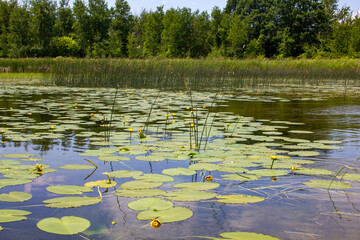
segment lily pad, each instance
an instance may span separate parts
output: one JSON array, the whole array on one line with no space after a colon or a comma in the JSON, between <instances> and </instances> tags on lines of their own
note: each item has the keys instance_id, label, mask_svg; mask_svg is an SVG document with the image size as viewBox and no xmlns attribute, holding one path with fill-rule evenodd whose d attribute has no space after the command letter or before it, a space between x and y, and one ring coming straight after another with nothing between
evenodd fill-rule
<instances>
[{"instance_id":1,"label":"lily pad","mask_svg":"<svg viewBox=\"0 0 360 240\"><path fill-rule=\"evenodd\" d=\"M150 220L155 218L156 219L163 223L175 222L184 220L189 218L192 217L193 213L190 209L182 207L173 207L175 208L170 208L165 210L157 211L148 210L141 212L137 215L138 220Z\"/></svg>"},{"instance_id":2,"label":"lily pad","mask_svg":"<svg viewBox=\"0 0 360 240\"><path fill-rule=\"evenodd\" d=\"M110 176L108 177L117 178L127 178L139 176L144 173L140 171L121 170L117 170L119 171L113 171L108 174Z\"/></svg>"},{"instance_id":3,"label":"lily pad","mask_svg":"<svg viewBox=\"0 0 360 240\"><path fill-rule=\"evenodd\" d=\"M261 197L245 195L220 195L216 197L219 198L218 202L226 203L239 204L253 203L260 202L265 200L265 198Z\"/></svg>"},{"instance_id":4,"label":"lily pad","mask_svg":"<svg viewBox=\"0 0 360 240\"><path fill-rule=\"evenodd\" d=\"M46 232L57 234L66 235L71 235L76 234L85 230L90 226L90 222L86 219L74 216L65 216L60 219L51 217L52 218L46 218L41 220L37 223L37 227L42 230Z\"/></svg>"},{"instance_id":5,"label":"lily pad","mask_svg":"<svg viewBox=\"0 0 360 240\"><path fill-rule=\"evenodd\" d=\"M281 240L278 238L272 237L272 236L255 233L247 232L224 232L219 235L227 239L246 240Z\"/></svg>"},{"instance_id":6,"label":"lily pad","mask_svg":"<svg viewBox=\"0 0 360 240\"><path fill-rule=\"evenodd\" d=\"M174 188L181 188L184 190L207 190L214 189L220 186L220 184L219 183L205 182L188 182L184 183L181 183L173 185Z\"/></svg>"},{"instance_id":7,"label":"lily pad","mask_svg":"<svg viewBox=\"0 0 360 240\"><path fill-rule=\"evenodd\" d=\"M46 188L47 190L47 191L58 194L73 195L80 195L84 192L90 192L94 191L90 188L81 186L71 185L58 185L54 186L50 186Z\"/></svg>"},{"instance_id":8,"label":"lily pad","mask_svg":"<svg viewBox=\"0 0 360 240\"><path fill-rule=\"evenodd\" d=\"M332 175L335 173L329 170L323 169L307 168L300 168L292 171L296 173L297 173L313 175Z\"/></svg>"},{"instance_id":9,"label":"lily pad","mask_svg":"<svg viewBox=\"0 0 360 240\"><path fill-rule=\"evenodd\" d=\"M220 166L215 164L207 163L196 163L198 164L193 164L189 166L189 169L195 170L199 170L214 171L220 169Z\"/></svg>"},{"instance_id":10,"label":"lily pad","mask_svg":"<svg viewBox=\"0 0 360 240\"><path fill-rule=\"evenodd\" d=\"M101 200L100 198L92 197L62 197L58 198L55 198L42 201L47 204L45 205L46 207L55 208L71 208L83 206L92 205L101 202Z\"/></svg>"},{"instance_id":11,"label":"lily pad","mask_svg":"<svg viewBox=\"0 0 360 240\"><path fill-rule=\"evenodd\" d=\"M23 202L28 200L31 199L32 195L32 194L24 192L13 191L15 192L11 192L8 194L0 194L0 201L11 202Z\"/></svg>"},{"instance_id":12,"label":"lily pad","mask_svg":"<svg viewBox=\"0 0 360 240\"><path fill-rule=\"evenodd\" d=\"M90 188L98 186L102 188L108 188L113 187L117 185L118 184L114 181L109 182L109 180L97 180L99 181L94 181L85 183L84 186L85 187Z\"/></svg>"},{"instance_id":13,"label":"lily pad","mask_svg":"<svg viewBox=\"0 0 360 240\"><path fill-rule=\"evenodd\" d=\"M120 187L124 189L144 189L155 188L160 186L164 183L160 182L150 182L142 180L137 180L135 181L131 181L123 183Z\"/></svg>"},{"instance_id":14,"label":"lily pad","mask_svg":"<svg viewBox=\"0 0 360 240\"><path fill-rule=\"evenodd\" d=\"M315 156L319 155L319 152L313 151L295 151L287 153L290 155L295 155L304 157L308 157Z\"/></svg>"},{"instance_id":15,"label":"lily pad","mask_svg":"<svg viewBox=\"0 0 360 240\"><path fill-rule=\"evenodd\" d=\"M167 209L173 207L173 203L169 201L164 200L159 198L142 198L144 199L140 199L130 202L128 205L128 207L134 210L139 211L148 210L158 211Z\"/></svg>"},{"instance_id":16,"label":"lily pad","mask_svg":"<svg viewBox=\"0 0 360 240\"><path fill-rule=\"evenodd\" d=\"M175 191L169 192L164 195L165 197L166 195L167 199L177 201L197 201L211 199L217 196L217 194L215 193L201 191L197 191L185 190L183 191Z\"/></svg>"},{"instance_id":17,"label":"lily pad","mask_svg":"<svg viewBox=\"0 0 360 240\"><path fill-rule=\"evenodd\" d=\"M95 166L84 164L65 164L65 165L58 167L62 169L76 170L80 170L91 169L95 168Z\"/></svg>"},{"instance_id":18,"label":"lily pad","mask_svg":"<svg viewBox=\"0 0 360 240\"><path fill-rule=\"evenodd\" d=\"M22 210L6 209L0 209L0 223L11 222L19 221L27 219L28 218L24 216L31 214L31 212L26 211Z\"/></svg>"},{"instance_id":19,"label":"lily pad","mask_svg":"<svg viewBox=\"0 0 360 240\"><path fill-rule=\"evenodd\" d=\"M145 175L138 176L134 176L135 179L140 180L144 180L154 182L170 182L174 181L174 178L165 175L159 174L143 174Z\"/></svg>"},{"instance_id":20,"label":"lily pad","mask_svg":"<svg viewBox=\"0 0 360 240\"><path fill-rule=\"evenodd\" d=\"M332 184L330 180L309 180L309 181L302 183L310 187L317 188L323 188L328 189L329 187L330 186L330 189L348 189L353 187L349 184L337 181L333 181ZM331 184L331 187L330 185Z\"/></svg>"},{"instance_id":21,"label":"lily pad","mask_svg":"<svg viewBox=\"0 0 360 240\"><path fill-rule=\"evenodd\" d=\"M127 189L119 189L121 190L116 190L115 194L116 196L127 197L132 197L130 198L137 197L151 197L161 195L163 195L167 192L157 189L139 189L135 190Z\"/></svg>"},{"instance_id":22,"label":"lily pad","mask_svg":"<svg viewBox=\"0 0 360 240\"><path fill-rule=\"evenodd\" d=\"M37 156L33 154L18 153L20 154L6 154L0 155L0 157L11 158L19 159L23 159Z\"/></svg>"},{"instance_id":23,"label":"lily pad","mask_svg":"<svg viewBox=\"0 0 360 240\"><path fill-rule=\"evenodd\" d=\"M191 169L178 167L177 168L173 168L165 169L161 172L164 174L172 176L182 175L189 176L196 174L196 171Z\"/></svg>"},{"instance_id":24,"label":"lily pad","mask_svg":"<svg viewBox=\"0 0 360 240\"><path fill-rule=\"evenodd\" d=\"M258 169L247 172L250 174L254 174L260 176L279 176L286 175L290 172L288 170L284 170L270 169Z\"/></svg>"},{"instance_id":25,"label":"lily pad","mask_svg":"<svg viewBox=\"0 0 360 240\"><path fill-rule=\"evenodd\" d=\"M346 180L355 181L360 181L360 174L351 173L347 173L345 174L343 175L345 176L340 176L338 177L342 178Z\"/></svg>"},{"instance_id":26,"label":"lily pad","mask_svg":"<svg viewBox=\"0 0 360 240\"><path fill-rule=\"evenodd\" d=\"M255 175L243 174L228 174L224 175L221 175L221 177L225 180L236 181L240 181L242 182L247 181L251 181L258 180L259 178L259 177Z\"/></svg>"}]
</instances>

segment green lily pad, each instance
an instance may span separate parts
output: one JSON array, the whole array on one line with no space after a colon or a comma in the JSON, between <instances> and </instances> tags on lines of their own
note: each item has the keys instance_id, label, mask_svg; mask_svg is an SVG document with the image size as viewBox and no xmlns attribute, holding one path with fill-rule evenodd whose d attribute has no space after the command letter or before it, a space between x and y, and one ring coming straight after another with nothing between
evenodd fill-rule
<instances>
[{"instance_id":1,"label":"green lily pad","mask_svg":"<svg viewBox=\"0 0 360 240\"><path fill-rule=\"evenodd\" d=\"M315 156L319 155L319 152L313 151L295 151L287 153L290 155L295 155L304 157L308 157Z\"/></svg>"},{"instance_id":2,"label":"green lily pad","mask_svg":"<svg viewBox=\"0 0 360 240\"><path fill-rule=\"evenodd\" d=\"M154 182L170 182L174 181L174 177L173 179L172 177L160 174L143 174L145 175L138 176L134 176L135 179L140 180L144 180Z\"/></svg>"},{"instance_id":3,"label":"green lily pad","mask_svg":"<svg viewBox=\"0 0 360 240\"><path fill-rule=\"evenodd\" d=\"M54 186L50 186L46 188L47 190L47 191L58 194L73 195L80 195L84 192L90 192L94 191L90 188L81 186L71 185L58 185Z\"/></svg>"},{"instance_id":4,"label":"green lily pad","mask_svg":"<svg viewBox=\"0 0 360 240\"><path fill-rule=\"evenodd\" d=\"M57 234L66 235L71 235L76 234L85 230L90 227L90 222L86 219L78 217L72 216L65 216L60 219L51 217L52 218L46 218L41 220L37 223L37 227L42 230L46 232Z\"/></svg>"},{"instance_id":5,"label":"green lily pad","mask_svg":"<svg viewBox=\"0 0 360 240\"><path fill-rule=\"evenodd\" d=\"M342 178L346 180L355 181L360 181L360 174L351 173L347 173L345 174L343 175L345 176L340 176L338 177Z\"/></svg>"},{"instance_id":6,"label":"green lily pad","mask_svg":"<svg viewBox=\"0 0 360 240\"><path fill-rule=\"evenodd\" d=\"M113 187L117 185L118 184L114 181L109 182L109 180L97 180L99 181L94 181L85 183L84 186L84 187L91 188L98 186L102 188L108 188Z\"/></svg>"},{"instance_id":7,"label":"green lily pad","mask_svg":"<svg viewBox=\"0 0 360 240\"><path fill-rule=\"evenodd\" d=\"M148 155L150 156L136 156L135 159L143 161L155 162L164 161L165 159L164 157L158 156Z\"/></svg>"},{"instance_id":8,"label":"green lily pad","mask_svg":"<svg viewBox=\"0 0 360 240\"><path fill-rule=\"evenodd\" d=\"M121 156L102 156L98 157L99 160L106 161L129 161L130 159L129 157Z\"/></svg>"},{"instance_id":9,"label":"green lily pad","mask_svg":"<svg viewBox=\"0 0 360 240\"><path fill-rule=\"evenodd\" d=\"M207 190L214 189L220 186L220 184L219 183L205 182L188 182L184 183L181 183L173 185L174 188L181 188L184 190Z\"/></svg>"},{"instance_id":10,"label":"green lily pad","mask_svg":"<svg viewBox=\"0 0 360 240\"><path fill-rule=\"evenodd\" d=\"M160 182L150 182L142 180L137 180L135 181L131 181L123 183L120 187L124 189L144 189L155 188L160 186L164 183Z\"/></svg>"},{"instance_id":11,"label":"green lily pad","mask_svg":"<svg viewBox=\"0 0 360 240\"><path fill-rule=\"evenodd\" d=\"M258 180L259 178L259 177L255 175L243 174L228 174L224 175L221 175L221 176L224 180L237 181L242 181L240 182L247 181L251 181Z\"/></svg>"},{"instance_id":12,"label":"green lily pad","mask_svg":"<svg viewBox=\"0 0 360 240\"><path fill-rule=\"evenodd\" d=\"M331 189L348 189L353 187L349 184L341 182L335 181L331 182L330 180L309 180L309 181L302 183L310 187L317 188L323 188L328 189L330 185L331 184L330 190Z\"/></svg>"},{"instance_id":13,"label":"green lily pad","mask_svg":"<svg viewBox=\"0 0 360 240\"><path fill-rule=\"evenodd\" d=\"M19 221L27 219L28 218L24 216L31 214L31 212L26 211L22 210L6 209L0 209L0 223L11 222Z\"/></svg>"},{"instance_id":14,"label":"green lily pad","mask_svg":"<svg viewBox=\"0 0 360 240\"><path fill-rule=\"evenodd\" d=\"M102 201L101 200L100 198L92 197L62 197L58 198L55 198L42 201L47 204L45 205L46 207L55 208L70 208L84 206L96 204Z\"/></svg>"},{"instance_id":15,"label":"green lily pad","mask_svg":"<svg viewBox=\"0 0 360 240\"><path fill-rule=\"evenodd\" d=\"M27 154L21 153L23 154L19 153L21 154L6 154L0 155L0 157L10 158L23 159L37 156L33 154Z\"/></svg>"},{"instance_id":16,"label":"green lily pad","mask_svg":"<svg viewBox=\"0 0 360 240\"><path fill-rule=\"evenodd\" d=\"M225 233L221 233L220 236L225 238L227 239L246 240L281 240L278 238L272 237L272 236L255 233L247 232L223 232Z\"/></svg>"},{"instance_id":17,"label":"green lily pad","mask_svg":"<svg viewBox=\"0 0 360 240\"><path fill-rule=\"evenodd\" d=\"M142 198L144 199L140 199L130 202L128 205L128 207L136 211L150 210L157 211L164 210L173 207L173 203L169 201L164 200L159 198Z\"/></svg>"},{"instance_id":18,"label":"green lily pad","mask_svg":"<svg viewBox=\"0 0 360 240\"><path fill-rule=\"evenodd\" d=\"M220 195L216 197L219 198L218 202L226 203L239 204L253 203L260 202L265 200L265 198L261 197L245 195Z\"/></svg>"},{"instance_id":19,"label":"green lily pad","mask_svg":"<svg viewBox=\"0 0 360 240\"><path fill-rule=\"evenodd\" d=\"M23 184L30 183L33 181L30 179L0 179L0 188L7 186L21 185Z\"/></svg>"},{"instance_id":20,"label":"green lily pad","mask_svg":"<svg viewBox=\"0 0 360 240\"><path fill-rule=\"evenodd\" d=\"M127 178L139 176L144 173L140 171L121 170L117 170L119 171L113 171L108 174L110 176L108 177L117 178Z\"/></svg>"},{"instance_id":21,"label":"green lily pad","mask_svg":"<svg viewBox=\"0 0 360 240\"><path fill-rule=\"evenodd\" d=\"M220 166L216 165L217 164L205 163L196 163L198 164L193 164L189 166L189 169L195 170L199 170L214 171L220 169Z\"/></svg>"},{"instance_id":22,"label":"green lily pad","mask_svg":"<svg viewBox=\"0 0 360 240\"><path fill-rule=\"evenodd\" d=\"M323 169L307 168L301 168L299 169L293 170L293 172L297 173L313 175L332 175L335 173L329 170Z\"/></svg>"},{"instance_id":23,"label":"green lily pad","mask_svg":"<svg viewBox=\"0 0 360 240\"><path fill-rule=\"evenodd\" d=\"M62 169L75 170L80 170L91 169L95 168L95 166L84 164L65 164L65 165L58 167Z\"/></svg>"},{"instance_id":24,"label":"green lily pad","mask_svg":"<svg viewBox=\"0 0 360 240\"><path fill-rule=\"evenodd\" d=\"M254 174L260 176L279 176L286 175L290 172L288 170L284 170L270 169L258 169L247 172L250 174ZM275 162L274 166L276 164Z\"/></svg>"},{"instance_id":25,"label":"green lily pad","mask_svg":"<svg viewBox=\"0 0 360 240\"><path fill-rule=\"evenodd\" d=\"M137 197L151 197L161 195L163 195L167 192L157 189L140 189L136 190L126 189L119 189L121 190L116 190L115 194L116 196L127 197L132 197L130 198Z\"/></svg>"},{"instance_id":26,"label":"green lily pad","mask_svg":"<svg viewBox=\"0 0 360 240\"><path fill-rule=\"evenodd\" d=\"M177 168L173 168L165 169L161 172L164 174L172 176L183 175L188 176L196 174L196 171L191 169L178 167Z\"/></svg>"},{"instance_id":27,"label":"green lily pad","mask_svg":"<svg viewBox=\"0 0 360 240\"><path fill-rule=\"evenodd\" d=\"M211 199L217 196L217 194L215 193L201 191L197 191L185 190L183 191L177 191L167 192L164 196L168 197L167 198L167 199L177 201L197 201Z\"/></svg>"},{"instance_id":28,"label":"green lily pad","mask_svg":"<svg viewBox=\"0 0 360 240\"><path fill-rule=\"evenodd\" d=\"M20 192L14 191L15 192L11 192L8 194L0 194L0 201L11 202L21 202L26 201L32 198L32 194L24 192Z\"/></svg>"},{"instance_id":29,"label":"green lily pad","mask_svg":"<svg viewBox=\"0 0 360 240\"><path fill-rule=\"evenodd\" d=\"M192 217L193 213L190 209L182 207L173 207L175 208L170 208L165 210L157 211L148 210L141 212L137 215L138 220L150 220L155 218L156 219L163 223L175 222L184 220L189 218Z\"/></svg>"}]
</instances>

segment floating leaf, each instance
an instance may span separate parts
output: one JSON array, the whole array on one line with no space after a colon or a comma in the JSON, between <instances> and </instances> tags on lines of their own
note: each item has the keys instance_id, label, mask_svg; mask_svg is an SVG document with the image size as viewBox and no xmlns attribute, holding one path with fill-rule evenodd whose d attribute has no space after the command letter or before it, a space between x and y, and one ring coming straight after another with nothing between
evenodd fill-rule
<instances>
[{"instance_id":1,"label":"floating leaf","mask_svg":"<svg viewBox=\"0 0 360 240\"><path fill-rule=\"evenodd\" d=\"M119 171L113 171L108 174L110 176L108 177L117 178L126 178L135 177L140 175L144 173L140 171L121 170L117 170Z\"/></svg>"},{"instance_id":2,"label":"floating leaf","mask_svg":"<svg viewBox=\"0 0 360 240\"><path fill-rule=\"evenodd\" d=\"M60 219L51 217L52 218L46 218L41 220L37 223L37 227L42 230L46 232L57 234L66 235L71 235L76 234L85 230L90 226L90 222L86 219L74 216L65 216Z\"/></svg>"},{"instance_id":3,"label":"floating leaf","mask_svg":"<svg viewBox=\"0 0 360 240\"><path fill-rule=\"evenodd\" d=\"M92 197L59 197L61 198L56 198L50 199L43 201L43 202L47 204L46 207L55 208L70 208L83 206L96 204L102 201L101 200L100 198Z\"/></svg>"},{"instance_id":4,"label":"floating leaf","mask_svg":"<svg viewBox=\"0 0 360 240\"><path fill-rule=\"evenodd\" d=\"M155 182L170 182L174 181L174 178L165 175L159 174L143 174L145 175L138 176L134 176L135 179L139 180L143 180Z\"/></svg>"},{"instance_id":5,"label":"floating leaf","mask_svg":"<svg viewBox=\"0 0 360 240\"><path fill-rule=\"evenodd\" d=\"M205 200L213 198L217 196L217 194L215 193L201 191L197 191L186 190L182 191L175 191L169 192L164 195L165 197L166 195L167 199L177 201L194 201Z\"/></svg>"},{"instance_id":6,"label":"floating leaf","mask_svg":"<svg viewBox=\"0 0 360 240\"><path fill-rule=\"evenodd\" d=\"M174 188L183 188L183 190L207 190L214 189L220 186L220 184L219 183L203 182L189 182L185 183L181 183L173 185Z\"/></svg>"},{"instance_id":7,"label":"floating leaf","mask_svg":"<svg viewBox=\"0 0 360 240\"><path fill-rule=\"evenodd\" d=\"M139 213L136 217L140 220L150 220L155 218L156 219L162 223L166 223L173 222L181 221L190 218L193 214L193 213L190 209L182 207L176 207L168 209L159 211L157 211L147 210Z\"/></svg>"},{"instance_id":8,"label":"floating leaf","mask_svg":"<svg viewBox=\"0 0 360 240\"><path fill-rule=\"evenodd\" d=\"M30 183L33 181L30 179L0 179L0 188L7 186L20 185L28 183Z\"/></svg>"},{"instance_id":9,"label":"floating leaf","mask_svg":"<svg viewBox=\"0 0 360 240\"><path fill-rule=\"evenodd\" d=\"M228 174L224 175L221 175L221 176L224 180L237 181L249 181L258 180L258 176L254 175L244 174Z\"/></svg>"},{"instance_id":10,"label":"floating leaf","mask_svg":"<svg viewBox=\"0 0 360 240\"><path fill-rule=\"evenodd\" d=\"M148 156L136 156L135 158L138 160L144 161L155 162L163 161L166 159L163 157L150 155Z\"/></svg>"},{"instance_id":11,"label":"floating leaf","mask_svg":"<svg viewBox=\"0 0 360 240\"><path fill-rule=\"evenodd\" d=\"M95 168L95 166L84 164L65 164L65 165L58 167L62 169L76 170L80 170L91 169Z\"/></svg>"},{"instance_id":12,"label":"floating leaf","mask_svg":"<svg viewBox=\"0 0 360 240\"><path fill-rule=\"evenodd\" d=\"M329 188L330 184L331 184L330 190L331 189L348 189L353 187L349 184L341 182L335 181L331 182L330 180L309 180L309 181L302 183L310 187L317 188Z\"/></svg>"},{"instance_id":13,"label":"floating leaf","mask_svg":"<svg viewBox=\"0 0 360 240\"><path fill-rule=\"evenodd\" d=\"M189 166L189 169L195 170L199 170L214 171L219 169L221 167L215 164L207 163L196 163L198 164L193 164Z\"/></svg>"},{"instance_id":14,"label":"floating leaf","mask_svg":"<svg viewBox=\"0 0 360 240\"><path fill-rule=\"evenodd\" d=\"M138 180L134 181L131 181L123 183L120 187L124 189L142 189L155 188L160 186L164 183L160 182L150 182L142 180Z\"/></svg>"},{"instance_id":15,"label":"floating leaf","mask_svg":"<svg viewBox=\"0 0 360 240\"><path fill-rule=\"evenodd\" d=\"M313 175L332 175L335 173L329 170L323 169L307 168L301 168L299 169L293 170L293 172L297 173Z\"/></svg>"},{"instance_id":16,"label":"floating leaf","mask_svg":"<svg viewBox=\"0 0 360 240\"><path fill-rule=\"evenodd\" d=\"M219 198L218 202L226 203L239 204L253 203L260 202L265 200L265 198L261 197L245 195L220 195L216 197Z\"/></svg>"},{"instance_id":17,"label":"floating leaf","mask_svg":"<svg viewBox=\"0 0 360 240\"><path fill-rule=\"evenodd\" d=\"M219 235L227 239L246 240L281 240L278 238L272 237L272 236L255 233L245 232L224 232Z\"/></svg>"},{"instance_id":18,"label":"floating leaf","mask_svg":"<svg viewBox=\"0 0 360 240\"><path fill-rule=\"evenodd\" d=\"M355 181L360 181L360 174L350 173L346 173L345 175L344 173L344 176L340 177L346 180Z\"/></svg>"},{"instance_id":19,"label":"floating leaf","mask_svg":"<svg viewBox=\"0 0 360 240\"><path fill-rule=\"evenodd\" d=\"M0 157L11 158L22 159L31 157L35 157L37 155L31 154L2 154L4 155L0 155Z\"/></svg>"},{"instance_id":20,"label":"floating leaf","mask_svg":"<svg viewBox=\"0 0 360 240\"><path fill-rule=\"evenodd\" d=\"M173 203L169 201L164 200L159 198L142 198L144 199L140 199L130 202L128 205L128 207L134 210L139 211L148 210L158 211L167 209L172 207L173 205Z\"/></svg>"},{"instance_id":21,"label":"floating leaf","mask_svg":"<svg viewBox=\"0 0 360 240\"><path fill-rule=\"evenodd\" d=\"M164 174L172 176L183 175L188 176L196 174L196 171L191 169L178 167L177 168L173 168L165 169L161 172Z\"/></svg>"},{"instance_id":22,"label":"floating leaf","mask_svg":"<svg viewBox=\"0 0 360 240\"><path fill-rule=\"evenodd\" d=\"M13 191L15 192L11 192L8 194L0 194L0 201L11 202L21 202L26 201L32 198L32 194L24 192Z\"/></svg>"},{"instance_id":23,"label":"floating leaf","mask_svg":"<svg viewBox=\"0 0 360 240\"><path fill-rule=\"evenodd\" d=\"M316 156L319 155L319 152L313 151L295 151L287 153L290 155L294 155L306 157Z\"/></svg>"},{"instance_id":24,"label":"floating leaf","mask_svg":"<svg viewBox=\"0 0 360 240\"><path fill-rule=\"evenodd\" d=\"M84 187L91 188L98 186L102 188L108 188L116 186L118 184L114 181L110 181L109 183L109 180L97 180L99 181L94 181L85 183L84 186Z\"/></svg>"},{"instance_id":25,"label":"floating leaf","mask_svg":"<svg viewBox=\"0 0 360 240\"><path fill-rule=\"evenodd\" d=\"M163 191L158 189L143 189L133 190L127 189L124 189L120 190L116 190L115 196L130 197L151 197L160 195L164 195L166 192Z\"/></svg>"},{"instance_id":26,"label":"floating leaf","mask_svg":"<svg viewBox=\"0 0 360 240\"><path fill-rule=\"evenodd\" d=\"M98 160L107 161L127 161L131 159L129 157L121 156L102 156L98 157L100 159Z\"/></svg>"},{"instance_id":27,"label":"floating leaf","mask_svg":"<svg viewBox=\"0 0 360 240\"><path fill-rule=\"evenodd\" d=\"M290 172L288 170L284 170L270 169L258 169L247 172L250 174L254 174L260 176L279 176L286 175ZM277 163L273 164L276 165L276 164Z\"/></svg>"},{"instance_id":28,"label":"floating leaf","mask_svg":"<svg viewBox=\"0 0 360 240\"><path fill-rule=\"evenodd\" d=\"M84 192L90 192L94 191L90 188L81 186L71 185L58 185L54 186L50 186L46 188L47 190L47 191L58 194L75 195L80 195Z\"/></svg>"},{"instance_id":29,"label":"floating leaf","mask_svg":"<svg viewBox=\"0 0 360 240\"><path fill-rule=\"evenodd\" d=\"M4 209L0 209L0 223L11 222L19 221L27 219L28 218L24 216L32 213L27 211L22 210Z\"/></svg>"}]
</instances>

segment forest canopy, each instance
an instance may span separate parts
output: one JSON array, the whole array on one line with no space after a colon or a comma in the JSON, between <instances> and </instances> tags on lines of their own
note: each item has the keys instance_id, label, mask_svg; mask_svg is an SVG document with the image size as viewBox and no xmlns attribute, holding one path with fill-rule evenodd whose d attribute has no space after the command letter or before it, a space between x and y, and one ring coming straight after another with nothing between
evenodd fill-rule
<instances>
[{"instance_id":1,"label":"forest canopy","mask_svg":"<svg viewBox=\"0 0 360 240\"><path fill-rule=\"evenodd\" d=\"M142 58L160 57L177 58L256 58L260 57L275 58L297 57L302 58L335 58L344 56L353 57L360 57L360 17L353 14L349 7L338 8L337 0L228 0L224 9L215 6L211 12L193 11L189 8L173 8L166 10L161 5L154 11L145 10L138 15L132 15L128 2L124 0L116 0L115 6L109 7L105 0L75 0L71 6L68 0L53 1L47 0L32 0L21 2L14 0L6 1L0 0L0 57L5 58L38 57L119 57Z\"/></svg>"}]
</instances>

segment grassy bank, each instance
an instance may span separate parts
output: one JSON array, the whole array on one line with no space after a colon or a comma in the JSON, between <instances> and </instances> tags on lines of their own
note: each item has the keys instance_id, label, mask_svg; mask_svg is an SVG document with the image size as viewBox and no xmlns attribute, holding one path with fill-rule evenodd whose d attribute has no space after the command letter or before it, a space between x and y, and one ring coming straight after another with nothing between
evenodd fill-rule
<instances>
[{"instance_id":1,"label":"grassy bank","mask_svg":"<svg viewBox=\"0 0 360 240\"><path fill-rule=\"evenodd\" d=\"M281 60L257 59L236 60L224 59L219 60L167 59L79 59L57 58L55 59L24 59L0 60L0 67L12 73L20 72L45 73L50 73L48 78L57 85L97 87L113 87L117 86L124 87L171 88L180 89L191 87L193 89L215 88L224 87L228 88L265 85L284 84L294 83L304 85L340 84L345 85L360 85L360 59L330 59L296 60L287 59Z\"/></svg>"}]
</instances>

